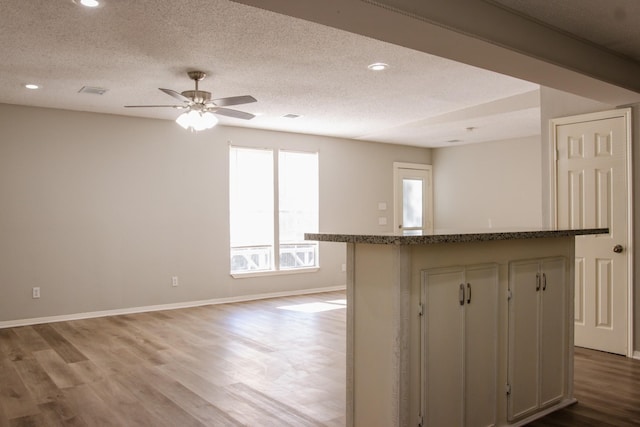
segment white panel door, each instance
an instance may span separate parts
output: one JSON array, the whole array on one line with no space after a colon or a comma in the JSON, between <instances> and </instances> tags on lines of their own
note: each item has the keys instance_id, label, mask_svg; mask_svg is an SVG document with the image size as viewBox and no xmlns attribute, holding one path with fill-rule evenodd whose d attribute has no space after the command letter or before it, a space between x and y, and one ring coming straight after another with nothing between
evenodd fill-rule
<instances>
[{"instance_id":1,"label":"white panel door","mask_svg":"<svg viewBox=\"0 0 640 427\"><path fill-rule=\"evenodd\" d=\"M628 143L628 116L621 110L604 113L600 116L588 115L554 120L555 140L557 151L557 228L583 228L608 227L611 232L606 235L580 236L576 238L575 329L575 345L624 355L628 354L628 304L629 232Z\"/></svg>"}]
</instances>

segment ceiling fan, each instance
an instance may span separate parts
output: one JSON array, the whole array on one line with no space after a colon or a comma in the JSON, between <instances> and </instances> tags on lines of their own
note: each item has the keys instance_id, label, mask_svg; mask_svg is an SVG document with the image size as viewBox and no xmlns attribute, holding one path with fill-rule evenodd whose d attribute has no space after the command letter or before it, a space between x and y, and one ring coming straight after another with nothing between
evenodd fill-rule
<instances>
[{"instance_id":1,"label":"ceiling fan","mask_svg":"<svg viewBox=\"0 0 640 427\"><path fill-rule=\"evenodd\" d=\"M206 78L206 73L201 71L188 71L189 78L195 82L195 90L188 90L180 93L170 89L158 88L163 92L177 99L183 103L172 105L128 105L124 107L129 108L168 107L182 110L186 110L175 121L184 128L196 131L207 129L213 127L218 121L214 114L235 118L249 120L255 117L255 115L242 111L226 108L224 107L255 102L258 101L253 97L248 95L222 98L216 99L211 99L211 92L199 90L199 82Z\"/></svg>"}]
</instances>

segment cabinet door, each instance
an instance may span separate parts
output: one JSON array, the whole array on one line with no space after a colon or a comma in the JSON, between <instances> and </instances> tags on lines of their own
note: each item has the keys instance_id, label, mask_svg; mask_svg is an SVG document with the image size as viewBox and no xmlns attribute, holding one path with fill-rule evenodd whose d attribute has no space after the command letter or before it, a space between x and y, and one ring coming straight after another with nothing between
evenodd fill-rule
<instances>
[{"instance_id":1,"label":"cabinet door","mask_svg":"<svg viewBox=\"0 0 640 427\"><path fill-rule=\"evenodd\" d=\"M498 307L498 269L496 265L489 266L470 267L465 270L465 279L468 286L466 290L466 302L464 311L465 321L465 425L469 427L485 427L495 425L496 419L496 404Z\"/></svg>"},{"instance_id":2,"label":"cabinet door","mask_svg":"<svg viewBox=\"0 0 640 427\"><path fill-rule=\"evenodd\" d=\"M539 261L518 261L509 263L509 287L512 295L509 304L509 351L508 378L511 389L508 401L508 418L511 420L534 411L538 408L539 359L539 316L538 301L540 297L538 274L539 276Z\"/></svg>"},{"instance_id":3,"label":"cabinet door","mask_svg":"<svg viewBox=\"0 0 640 427\"><path fill-rule=\"evenodd\" d=\"M423 293L426 297L424 339L426 347L423 352L426 356L425 396L423 402L425 402L424 414L427 426L463 426L463 420L463 334L463 307L460 303L459 294L460 286L464 281L463 268L450 270L433 270L425 273Z\"/></svg>"},{"instance_id":4,"label":"cabinet door","mask_svg":"<svg viewBox=\"0 0 640 427\"><path fill-rule=\"evenodd\" d=\"M563 397L566 374L566 339L567 334L566 315L566 293L568 286L565 273L566 267L564 258L545 259L541 264L542 279L541 302L541 351L540 356L541 360L540 367L541 371L540 384L540 405L544 406L558 401Z\"/></svg>"}]
</instances>

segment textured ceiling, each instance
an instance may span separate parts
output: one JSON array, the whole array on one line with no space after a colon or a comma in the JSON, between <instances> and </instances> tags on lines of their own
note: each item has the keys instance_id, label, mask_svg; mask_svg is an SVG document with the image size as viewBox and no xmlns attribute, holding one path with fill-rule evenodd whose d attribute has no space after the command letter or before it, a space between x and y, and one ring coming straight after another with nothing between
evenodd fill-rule
<instances>
[{"instance_id":1,"label":"textured ceiling","mask_svg":"<svg viewBox=\"0 0 640 427\"><path fill-rule=\"evenodd\" d=\"M202 89L212 91L214 98L249 94L258 99L257 103L238 106L238 110L262 114L249 122L220 116L222 124L437 147L451 139L464 139L467 126L482 128L482 116L475 115L473 122L458 121L449 125L441 123L436 132L425 132L425 127L414 124L433 117L538 89L533 84L346 32L224 0L165 0L145 1L103 0L103 6L94 10L81 7L69 0L1 0L0 9L0 102L5 103L168 119L178 116L174 109L124 109L125 104L173 104L173 99L156 89L161 87L181 91L193 88L186 75L186 70L199 69L211 75L200 84ZM520 116L523 127L513 126L517 136L540 132L527 124L530 117ZM77 93L84 85L109 89L104 95ZM374 62L387 62L391 67L383 72L370 72L366 66ZM32 82L43 88L34 92L24 89L23 84ZM286 114L303 115L297 119L281 118Z\"/></svg>"},{"instance_id":2,"label":"textured ceiling","mask_svg":"<svg viewBox=\"0 0 640 427\"><path fill-rule=\"evenodd\" d=\"M443 146L455 139L467 143L540 134L538 85L336 29L224 0L103 0L101 8L89 9L77 5L71 0L1 0L0 8L0 103L47 107L174 120L178 113L172 109L125 109L123 105L156 104L173 104L173 99L156 89L161 87L182 91L194 88L185 71L202 70L210 75L201 83L201 89L213 92L213 98L250 94L259 102L233 108L261 115L250 121L219 117L222 124L424 146ZM558 6L559 2L500 0L502 4L539 19L555 18L553 13L535 15L529 4ZM368 71L367 64L385 61L391 68L382 72ZM78 93L83 86L107 88L105 95ZM24 83L37 83L43 87L36 91L24 90ZM302 115L296 119L282 118L287 114ZM598 1L585 1L596 8Z\"/></svg>"}]
</instances>

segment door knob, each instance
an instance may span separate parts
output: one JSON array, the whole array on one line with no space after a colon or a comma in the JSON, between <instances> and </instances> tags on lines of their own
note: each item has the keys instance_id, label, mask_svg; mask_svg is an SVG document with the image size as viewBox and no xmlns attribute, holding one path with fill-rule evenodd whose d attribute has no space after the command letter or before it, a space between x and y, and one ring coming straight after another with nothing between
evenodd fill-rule
<instances>
[{"instance_id":1,"label":"door knob","mask_svg":"<svg viewBox=\"0 0 640 427\"><path fill-rule=\"evenodd\" d=\"M624 252L623 251L623 246L619 244L618 244L613 247L613 252L618 253Z\"/></svg>"}]
</instances>

